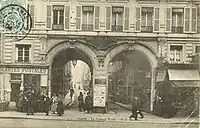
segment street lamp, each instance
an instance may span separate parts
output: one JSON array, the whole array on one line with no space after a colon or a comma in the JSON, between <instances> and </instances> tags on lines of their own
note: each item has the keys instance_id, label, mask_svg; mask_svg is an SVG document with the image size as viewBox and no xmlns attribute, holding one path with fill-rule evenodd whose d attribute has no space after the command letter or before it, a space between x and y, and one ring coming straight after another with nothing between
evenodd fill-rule
<instances>
[{"instance_id":1,"label":"street lamp","mask_svg":"<svg viewBox=\"0 0 200 128\"><path fill-rule=\"evenodd\" d=\"M77 60L72 60L72 63L74 67L74 69L77 64Z\"/></svg>"}]
</instances>

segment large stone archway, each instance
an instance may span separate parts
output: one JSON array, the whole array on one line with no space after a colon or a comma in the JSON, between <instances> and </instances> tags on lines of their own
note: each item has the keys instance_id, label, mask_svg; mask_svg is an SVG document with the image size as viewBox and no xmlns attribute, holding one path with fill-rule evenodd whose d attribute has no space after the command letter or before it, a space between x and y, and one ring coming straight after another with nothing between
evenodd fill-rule
<instances>
[{"instance_id":1,"label":"large stone archway","mask_svg":"<svg viewBox=\"0 0 200 128\"><path fill-rule=\"evenodd\" d=\"M105 67L108 72L108 68L111 61L112 61L114 57L121 53L125 51L135 50L140 52L144 54L148 59L150 63L151 71L151 92L150 107L150 111L153 111L153 104L155 97L155 69L157 66L157 56L155 52L150 47L145 45L145 44L136 43L132 44L131 44L126 43L119 45L114 48L108 52L105 58ZM108 80L107 78L107 82L108 84ZM108 76L107 77L108 79Z\"/></svg>"},{"instance_id":2,"label":"large stone archway","mask_svg":"<svg viewBox=\"0 0 200 128\"><path fill-rule=\"evenodd\" d=\"M75 49L82 52L84 54L88 57L90 62L91 62L92 70L93 68L92 72L93 76L96 74L97 60L96 54L95 53L92 49L85 45L80 42L76 42L62 41L62 42L54 44L53 46L49 47L48 51L47 49L46 60L49 66L48 79L48 88L49 96L51 96L51 78L52 72L51 74L52 64L53 62L55 57L61 52L65 50L71 49ZM94 83L94 79L92 79L92 84Z\"/></svg>"}]
</instances>

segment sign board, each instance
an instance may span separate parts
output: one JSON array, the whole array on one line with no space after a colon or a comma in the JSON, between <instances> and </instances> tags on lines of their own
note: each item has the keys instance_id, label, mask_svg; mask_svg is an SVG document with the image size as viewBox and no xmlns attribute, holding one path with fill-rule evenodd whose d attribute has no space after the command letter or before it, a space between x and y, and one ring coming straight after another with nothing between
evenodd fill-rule
<instances>
[{"instance_id":1,"label":"sign board","mask_svg":"<svg viewBox=\"0 0 200 128\"><path fill-rule=\"evenodd\" d=\"M23 68L19 67L21 68L17 67L0 67L0 73L12 73L27 74L47 74L48 73L48 69L40 68L29 68L25 67L27 68L21 67Z\"/></svg>"},{"instance_id":2,"label":"sign board","mask_svg":"<svg viewBox=\"0 0 200 128\"><path fill-rule=\"evenodd\" d=\"M104 85L95 85L93 91L94 91L93 96L93 106L96 107L105 107L106 105L106 86Z\"/></svg>"}]
</instances>

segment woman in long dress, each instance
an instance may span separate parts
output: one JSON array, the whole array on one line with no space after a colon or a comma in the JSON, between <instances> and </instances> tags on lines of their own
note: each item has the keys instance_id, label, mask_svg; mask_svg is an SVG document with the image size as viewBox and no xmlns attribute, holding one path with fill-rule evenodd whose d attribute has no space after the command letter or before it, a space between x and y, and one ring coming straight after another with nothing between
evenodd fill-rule
<instances>
[{"instance_id":1,"label":"woman in long dress","mask_svg":"<svg viewBox=\"0 0 200 128\"><path fill-rule=\"evenodd\" d=\"M58 96L55 95L57 94L53 94L52 99L53 105L52 103L51 110L53 113L54 115L57 110L57 108L58 100L59 100Z\"/></svg>"}]
</instances>

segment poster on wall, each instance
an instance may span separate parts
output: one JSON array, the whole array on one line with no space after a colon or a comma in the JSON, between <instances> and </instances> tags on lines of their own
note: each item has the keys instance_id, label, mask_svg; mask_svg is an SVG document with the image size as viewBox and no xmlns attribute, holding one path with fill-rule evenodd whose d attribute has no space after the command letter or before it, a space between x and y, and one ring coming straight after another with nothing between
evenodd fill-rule
<instances>
[{"instance_id":1,"label":"poster on wall","mask_svg":"<svg viewBox=\"0 0 200 128\"><path fill-rule=\"evenodd\" d=\"M105 107L106 105L106 86L104 85L98 85L94 86L94 92L93 99L94 97L93 102L93 106L96 107Z\"/></svg>"}]
</instances>

